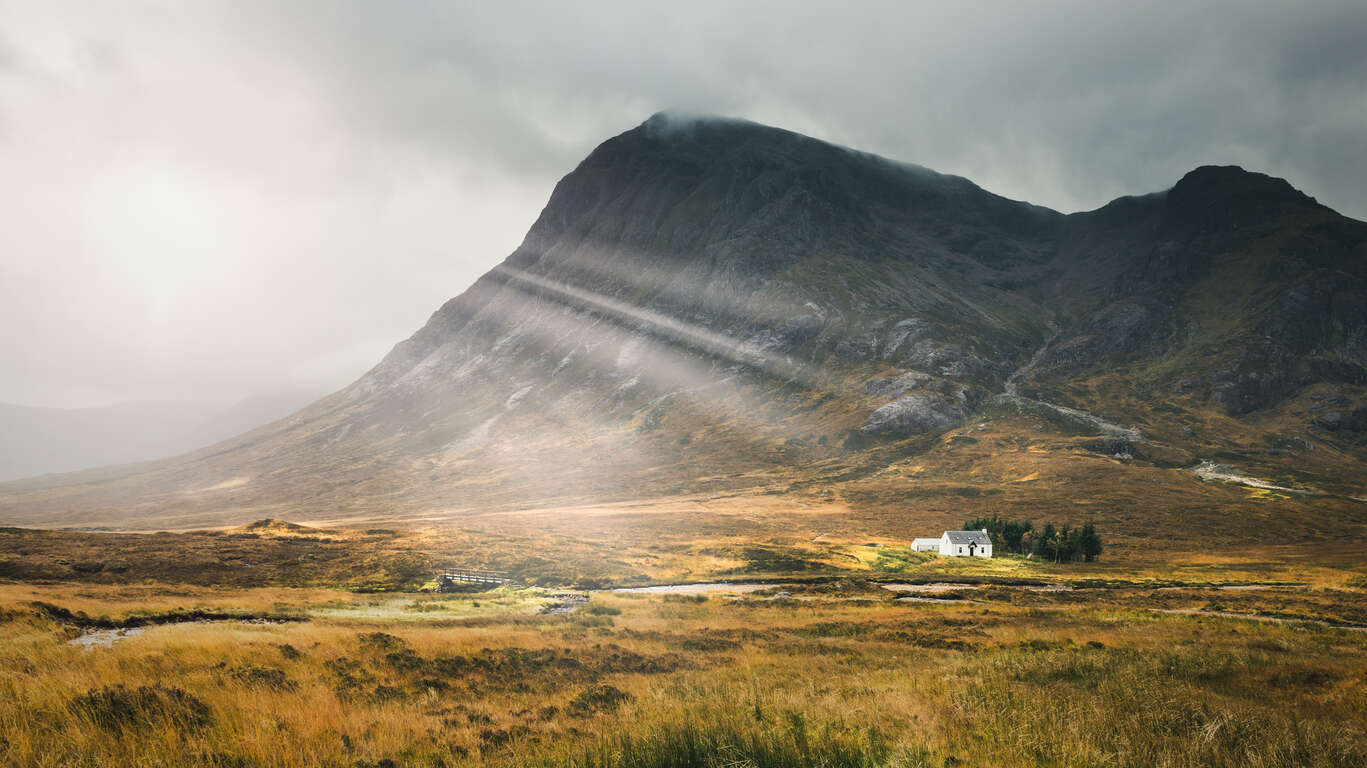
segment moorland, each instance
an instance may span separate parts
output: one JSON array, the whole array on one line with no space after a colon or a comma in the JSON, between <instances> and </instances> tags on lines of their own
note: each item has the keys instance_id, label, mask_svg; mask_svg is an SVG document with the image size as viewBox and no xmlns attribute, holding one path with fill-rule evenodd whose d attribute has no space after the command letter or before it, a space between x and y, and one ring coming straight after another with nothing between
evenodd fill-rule
<instances>
[{"instance_id":1,"label":"moorland","mask_svg":"<svg viewBox=\"0 0 1367 768\"><path fill-rule=\"evenodd\" d=\"M1116 541L1096 563L1057 564L1014 556L969 561L909 552L905 541L862 537L710 537L637 545L551 536L536 541L433 530L343 530L265 521L231 530L147 534L7 529L0 535L0 695L0 755L13 765L428 766L483 765L612 766L932 766L955 765L1351 766L1367 757L1367 571L1352 548L1288 551L1150 550ZM520 584L451 593L431 592L441 564L510 567ZM624 593L614 587L687 582L720 583L703 588Z\"/></svg>"}]
</instances>

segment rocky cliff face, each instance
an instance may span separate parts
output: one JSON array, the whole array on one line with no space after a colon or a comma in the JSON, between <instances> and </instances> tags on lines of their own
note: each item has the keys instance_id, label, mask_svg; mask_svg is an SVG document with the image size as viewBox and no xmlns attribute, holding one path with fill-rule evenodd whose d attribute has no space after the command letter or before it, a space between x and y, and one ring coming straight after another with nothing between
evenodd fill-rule
<instances>
[{"instance_id":1,"label":"rocky cliff face","mask_svg":"<svg viewBox=\"0 0 1367 768\"><path fill-rule=\"evenodd\" d=\"M994 196L964 180L864 155L783 131L741 122L678 120L661 115L603 144L561 183L518 251L439 312L352 389L350 397L386 400L483 382L509 393L525 388L534 401L558 375L613 401L713 384L719 375L743 374L796 383L861 365L902 367L961 384L953 393L962 404L1000 387L1018 363L1045 336L1041 308L1018 286L1042 273L1065 218L1053 212ZM483 404L491 416L501 401L492 397Z\"/></svg>"},{"instance_id":2,"label":"rocky cliff face","mask_svg":"<svg viewBox=\"0 0 1367 768\"><path fill-rule=\"evenodd\" d=\"M469 360L490 361L487 341L497 340L500 361L547 358L522 372L534 393L550 379L546 359L560 370L606 346L612 352L576 373L616 392L678 390L672 363L687 359L704 386L726 369L799 382L884 368L900 384L880 388L875 379L838 396L897 396L873 408L864 427L875 432L922 431L959 422L1014 375L1029 386L1063 382L1108 365L1136 365L1135 373L1178 392L1198 392L1234 415L1267 409L1317 381L1363 384L1367 226L1335 215L1281 180L1230 167L1193 170L1166 193L1120 200L1098 211L1068 216L991 195L968 182L749 123L657 117L603 145L561 183L520 249L465 294L451 301L357 386L366 397L396 386L422 392L470 374ZM499 384L509 392L519 389L511 374Z\"/></svg>"},{"instance_id":3,"label":"rocky cliff face","mask_svg":"<svg viewBox=\"0 0 1367 768\"><path fill-rule=\"evenodd\" d=\"M1145 454L1195 458L1206 417L1274 415L1281 428L1356 452L1367 360L1367 225L1341 217L1281 181L1235 168L1200 167L1165 192L1116 201L1094 212L1069 215L998 197L967 181L743 121L657 116L601 145L560 183L520 247L350 387L283 422L189 457L54 494L13 487L0 500L0 517L26 517L100 504L136 510L188 509L201 516L225 502L198 492L237 477L231 510L305 503L347 515L679 494L791 482L813 466L874 471L896 452L935 450L927 440L992 420L1033 419L1063 433L1165 443Z\"/></svg>"},{"instance_id":4,"label":"rocky cliff face","mask_svg":"<svg viewBox=\"0 0 1367 768\"><path fill-rule=\"evenodd\" d=\"M1152 383L1175 393L1198 393L1235 416L1274 407L1307 386L1322 382L1353 384L1364 381L1363 331L1367 326L1367 225L1341 217L1280 180L1232 167L1202 167L1188 174L1165 194L1117 201L1098 211L1069 217L1070 231L1059 254L1062 276L1060 298L1070 312L1069 332L1049 352L1044 368L1057 379L1082 374L1101 363L1127 363ZM1086 260L1099 251L1115 253L1107 276L1079 291L1073 273L1085 274Z\"/></svg>"}]
</instances>

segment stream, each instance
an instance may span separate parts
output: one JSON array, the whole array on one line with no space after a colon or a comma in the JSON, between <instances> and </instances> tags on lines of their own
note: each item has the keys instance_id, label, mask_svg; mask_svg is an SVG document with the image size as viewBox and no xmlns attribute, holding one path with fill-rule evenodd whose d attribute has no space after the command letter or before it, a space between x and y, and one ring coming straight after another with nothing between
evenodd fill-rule
<instances>
[{"instance_id":1,"label":"stream","mask_svg":"<svg viewBox=\"0 0 1367 768\"><path fill-rule=\"evenodd\" d=\"M615 593L648 594L667 594L696 595L717 592L747 593L766 589L790 586L786 584L779 584L752 582L700 582L692 583L638 587L626 587L611 589Z\"/></svg>"},{"instance_id":2,"label":"stream","mask_svg":"<svg viewBox=\"0 0 1367 768\"><path fill-rule=\"evenodd\" d=\"M887 583L879 585L884 589L895 592L931 595L952 592L983 589L990 586L1024 590L1035 592L1059 592L1072 591L1073 587L1065 584L1024 585L1008 584L960 583L942 582L917 584L909 583Z\"/></svg>"}]
</instances>

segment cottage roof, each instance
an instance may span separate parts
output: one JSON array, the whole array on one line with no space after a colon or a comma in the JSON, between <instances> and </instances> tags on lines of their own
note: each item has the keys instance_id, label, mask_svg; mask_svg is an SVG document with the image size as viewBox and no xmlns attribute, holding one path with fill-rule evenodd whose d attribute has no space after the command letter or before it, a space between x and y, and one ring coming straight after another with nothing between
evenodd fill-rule
<instances>
[{"instance_id":1,"label":"cottage roof","mask_svg":"<svg viewBox=\"0 0 1367 768\"><path fill-rule=\"evenodd\" d=\"M980 546L984 546L992 544L990 538L986 532L979 530L972 531L945 531L943 536L948 537L951 545L956 546L974 544Z\"/></svg>"}]
</instances>

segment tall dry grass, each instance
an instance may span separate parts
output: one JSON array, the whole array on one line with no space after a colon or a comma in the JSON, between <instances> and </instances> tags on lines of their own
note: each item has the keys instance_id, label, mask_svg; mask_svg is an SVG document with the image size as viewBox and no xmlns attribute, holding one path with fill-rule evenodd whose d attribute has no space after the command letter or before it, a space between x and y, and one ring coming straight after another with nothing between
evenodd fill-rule
<instances>
[{"instance_id":1,"label":"tall dry grass","mask_svg":"<svg viewBox=\"0 0 1367 768\"><path fill-rule=\"evenodd\" d=\"M159 626L105 649L87 651L66 643L73 631L10 599L0 637L0 764L20 766L374 766L535 765L598 768L637 766L893 766L946 765L1360 766L1367 762L1367 635L1338 629L1156 614L1124 606L901 605L859 594L807 594L808 600L668 600L653 596L594 596L603 609L559 618L502 612L465 620L404 621L327 619L271 626L224 623ZM243 610L268 610L285 603L302 611L333 598L266 591L221 596ZM52 588L48 598L124 616L138 597Z\"/></svg>"}]
</instances>

